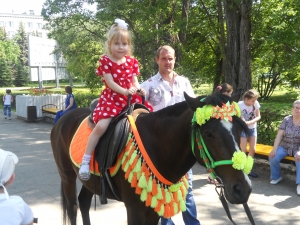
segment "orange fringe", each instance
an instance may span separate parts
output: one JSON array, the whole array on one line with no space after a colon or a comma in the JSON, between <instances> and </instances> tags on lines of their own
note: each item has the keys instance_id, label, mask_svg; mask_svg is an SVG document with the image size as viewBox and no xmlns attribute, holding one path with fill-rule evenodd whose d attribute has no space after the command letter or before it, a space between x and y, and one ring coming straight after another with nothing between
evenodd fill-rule
<instances>
[{"instance_id":1,"label":"orange fringe","mask_svg":"<svg viewBox=\"0 0 300 225\"><path fill-rule=\"evenodd\" d=\"M152 195L155 196L158 194L157 185L156 179L154 177L152 180Z\"/></svg>"},{"instance_id":2,"label":"orange fringe","mask_svg":"<svg viewBox=\"0 0 300 225\"><path fill-rule=\"evenodd\" d=\"M131 186L132 187L136 188L137 186L137 173L135 172L134 171L132 179Z\"/></svg>"},{"instance_id":3,"label":"orange fringe","mask_svg":"<svg viewBox=\"0 0 300 225\"><path fill-rule=\"evenodd\" d=\"M148 193L147 198L145 204L147 207L151 205L152 196L151 193Z\"/></svg>"},{"instance_id":4,"label":"orange fringe","mask_svg":"<svg viewBox=\"0 0 300 225\"><path fill-rule=\"evenodd\" d=\"M142 191L142 190L137 184L136 187L135 193L139 195L141 195Z\"/></svg>"},{"instance_id":5,"label":"orange fringe","mask_svg":"<svg viewBox=\"0 0 300 225\"><path fill-rule=\"evenodd\" d=\"M159 212L161 210L162 202L161 200L158 200L158 203L156 207L154 208L155 212Z\"/></svg>"}]
</instances>

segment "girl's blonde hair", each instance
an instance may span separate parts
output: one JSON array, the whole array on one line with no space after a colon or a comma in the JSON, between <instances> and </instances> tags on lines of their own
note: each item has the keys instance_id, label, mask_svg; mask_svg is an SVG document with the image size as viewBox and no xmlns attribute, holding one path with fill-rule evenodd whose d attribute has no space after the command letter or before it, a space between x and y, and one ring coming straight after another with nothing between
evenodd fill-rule
<instances>
[{"instance_id":1,"label":"girl's blonde hair","mask_svg":"<svg viewBox=\"0 0 300 225\"><path fill-rule=\"evenodd\" d=\"M133 52L133 50L131 34L127 29L122 28L116 24L113 24L107 34L107 40L105 43L105 50L106 54L111 55L112 55L110 48L110 46L112 43L112 42L121 38L122 41L126 41L127 42L129 47L128 51L128 55L131 56Z\"/></svg>"},{"instance_id":2,"label":"girl's blonde hair","mask_svg":"<svg viewBox=\"0 0 300 225\"><path fill-rule=\"evenodd\" d=\"M249 99L256 98L257 100L258 96L259 96L257 91L253 89L249 89L251 90L246 91L243 96L244 101L245 99Z\"/></svg>"}]
</instances>

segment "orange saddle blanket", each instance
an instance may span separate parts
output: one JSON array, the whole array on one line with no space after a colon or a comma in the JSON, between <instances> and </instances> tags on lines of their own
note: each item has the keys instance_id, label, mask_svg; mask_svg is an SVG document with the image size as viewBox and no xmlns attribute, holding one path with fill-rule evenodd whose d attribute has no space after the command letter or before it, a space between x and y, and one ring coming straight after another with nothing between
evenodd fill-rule
<instances>
[{"instance_id":1,"label":"orange saddle blanket","mask_svg":"<svg viewBox=\"0 0 300 225\"><path fill-rule=\"evenodd\" d=\"M88 127L88 117L81 122L81 123L73 137L73 138L70 145L69 151L70 157L74 165L75 165L79 168L85 151L89 136L92 131L92 129ZM93 152L90 164L90 173L99 176L100 174L98 167L98 163L94 160L94 154ZM120 159L122 158L123 154L120 154L118 158L117 162L111 169L110 167L110 172L111 176L115 175L120 167L121 161Z\"/></svg>"}]
</instances>

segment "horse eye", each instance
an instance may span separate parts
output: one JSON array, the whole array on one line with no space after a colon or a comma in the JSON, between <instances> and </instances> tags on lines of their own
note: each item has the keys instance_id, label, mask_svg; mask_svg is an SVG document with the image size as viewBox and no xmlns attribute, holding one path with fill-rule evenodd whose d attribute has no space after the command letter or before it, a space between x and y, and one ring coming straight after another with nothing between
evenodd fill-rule
<instances>
[{"instance_id":1,"label":"horse eye","mask_svg":"<svg viewBox=\"0 0 300 225\"><path fill-rule=\"evenodd\" d=\"M213 138L213 134L211 132L207 131L204 133L204 136L207 138Z\"/></svg>"}]
</instances>

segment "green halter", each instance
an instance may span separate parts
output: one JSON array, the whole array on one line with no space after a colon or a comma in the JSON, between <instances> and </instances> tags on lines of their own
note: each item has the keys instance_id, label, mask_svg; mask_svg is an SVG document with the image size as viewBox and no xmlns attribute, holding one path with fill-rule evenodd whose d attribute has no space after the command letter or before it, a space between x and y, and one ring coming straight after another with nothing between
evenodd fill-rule
<instances>
[{"instance_id":1,"label":"green halter","mask_svg":"<svg viewBox=\"0 0 300 225\"><path fill-rule=\"evenodd\" d=\"M200 156L203 160L208 171L213 176L211 177L216 178L216 175L214 171L215 167L223 165L233 165L233 168L239 170L244 170L245 174L249 174L253 166L254 161L252 157L247 157L245 153L239 150L234 153L231 160L226 160L214 161L211 156L207 148L200 132L200 127L202 125L206 123L210 118L214 118L228 121L232 122L232 116L240 116L240 111L239 107L235 101L231 105L228 101L225 105L224 102L222 107L216 106L206 105L202 108L198 108L194 114L192 121L192 125L196 124L201 125L196 127L196 135L194 129L192 131L192 137L191 139L192 151L195 156L194 146L195 146L194 140L196 140L197 145L200 152ZM199 100L204 102L204 99Z\"/></svg>"}]
</instances>

